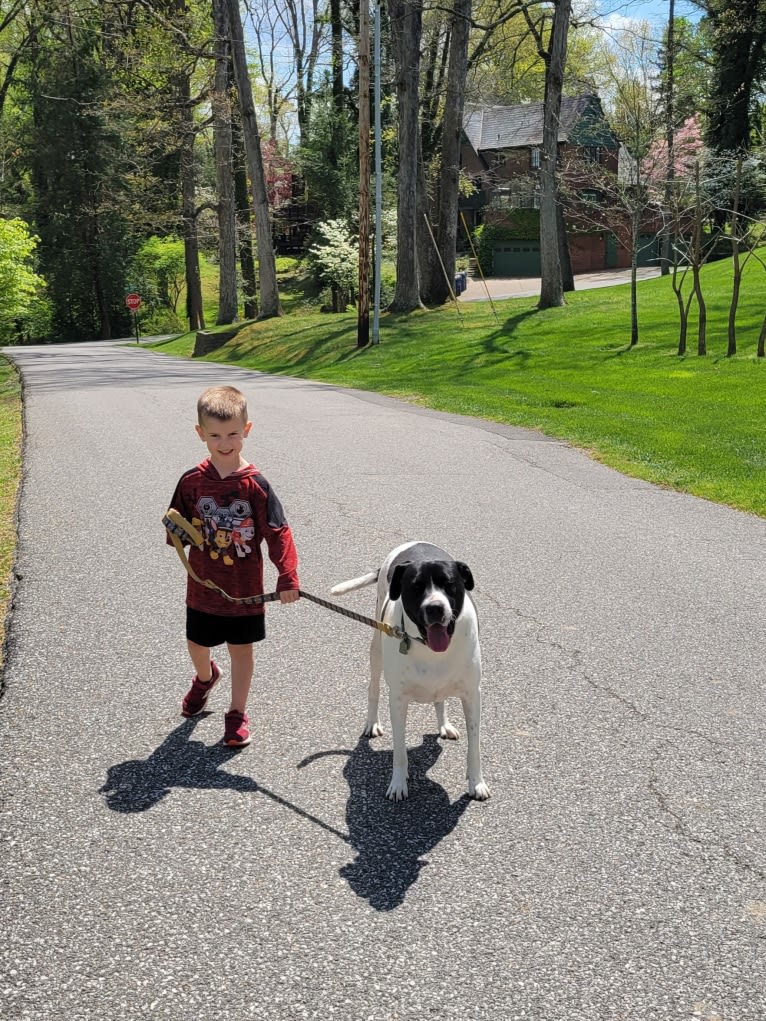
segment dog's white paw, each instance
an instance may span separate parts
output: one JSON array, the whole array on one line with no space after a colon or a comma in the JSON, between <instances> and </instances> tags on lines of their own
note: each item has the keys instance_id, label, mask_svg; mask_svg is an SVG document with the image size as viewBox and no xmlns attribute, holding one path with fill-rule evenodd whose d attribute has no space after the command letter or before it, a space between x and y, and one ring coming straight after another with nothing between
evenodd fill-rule
<instances>
[{"instance_id":1,"label":"dog's white paw","mask_svg":"<svg viewBox=\"0 0 766 1021\"><path fill-rule=\"evenodd\" d=\"M440 729L440 736L442 739L458 741L460 736L459 732L450 722L446 722Z\"/></svg>"},{"instance_id":2,"label":"dog's white paw","mask_svg":"<svg viewBox=\"0 0 766 1021\"><path fill-rule=\"evenodd\" d=\"M469 780L469 796L476 800L483 801L490 798L490 792L486 783L482 780L475 784Z\"/></svg>"},{"instance_id":3,"label":"dog's white paw","mask_svg":"<svg viewBox=\"0 0 766 1021\"><path fill-rule=\"evenodd\" d=\"M377 722L370 723L368 722L364 729L363 736L374 738L380 737L383 735L383 731L379 723Z\"/></svg>"},{"instance_id":4,"label":"dog's white paw","mask_svg":"<svg viewBox=\"0 0 766 1021\"><path fill-rule=\"evenodd\" d=\"M405 800L408 796L408 781L407 774L405 770L394 769L391 781L385 796L390 800L395 801Z\"/></svg>"}]
</instances>

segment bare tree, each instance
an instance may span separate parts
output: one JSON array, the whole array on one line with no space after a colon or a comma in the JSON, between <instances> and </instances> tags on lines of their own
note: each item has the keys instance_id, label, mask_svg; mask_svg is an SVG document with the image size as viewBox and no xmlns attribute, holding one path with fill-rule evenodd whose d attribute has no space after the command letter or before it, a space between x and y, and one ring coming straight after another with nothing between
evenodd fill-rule
<instances>
[{"instance_id":1,"label":"bare tree","mask_svg":"<svg viewBox=\"0 0 766 1021\"><path fill-rule=\"evenodd\" d=\"M702 157L698 157L688 165L683 176L675 174L673 179L672 200L669 210L671 235L673 239L671 271L671 281L678 305L680 321L679 339L677 352L680 357L687 353L687 335L689 316L692 302L696 300L698 311L698 331L697 354L704 357L707 352L707 307L702 288L701 271L713 251L715 239L705 232L705 227L715 210L715 203L709 191L703 187L702 168ZM684 295L683 288L689 273L692 281L688 296Z\"/></svg>"}]
</instances>

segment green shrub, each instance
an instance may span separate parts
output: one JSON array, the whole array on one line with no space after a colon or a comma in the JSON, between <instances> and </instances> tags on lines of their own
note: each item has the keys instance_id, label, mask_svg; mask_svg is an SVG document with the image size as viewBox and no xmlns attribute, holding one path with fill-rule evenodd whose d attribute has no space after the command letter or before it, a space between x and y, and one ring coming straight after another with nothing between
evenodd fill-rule
<instances>
[{"instance_id":1,"label":"green shrub","mask_svg":"<svg viewBox=\"0 0 766 1021\"><path fill-rule=\"evenodd\" d=\"M539 209L513 209L508 211L504 225L489 223L481 224L474 232L474 244L482 271L487 276L491 275L494 269L494 248L497 243L520 240L539 240L539 228L540 222Z\"/></svg>"}]
</instances>

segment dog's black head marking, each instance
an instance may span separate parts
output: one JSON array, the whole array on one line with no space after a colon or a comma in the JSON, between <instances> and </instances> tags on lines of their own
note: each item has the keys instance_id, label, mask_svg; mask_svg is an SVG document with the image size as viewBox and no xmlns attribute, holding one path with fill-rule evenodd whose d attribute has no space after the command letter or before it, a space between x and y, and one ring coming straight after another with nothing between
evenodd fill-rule
<instances>
[{"instance_id":1,"label":"dog's black head marking","mask_svg":"<svg viewBox=\"0 0 766 1021\"><path fill-rule=\"evenodd\" d=\"M389 580L389 598L393 601L401 599L404 612L416 624L422 638L433 651L445 651L454 630L454 623L461 613L465 599L465 591L474 589L474 581L471 571L465 563L449 560L420 560L399 562L394 568Z\"/></svg>"}]
</instances>

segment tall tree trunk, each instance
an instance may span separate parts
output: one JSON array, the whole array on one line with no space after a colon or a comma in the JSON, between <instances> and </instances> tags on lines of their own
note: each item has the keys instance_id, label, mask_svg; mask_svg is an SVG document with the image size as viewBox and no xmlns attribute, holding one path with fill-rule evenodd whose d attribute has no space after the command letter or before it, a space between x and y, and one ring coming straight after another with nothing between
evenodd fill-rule
<instances>
[{"instance_id":1,"label":"tall tree trunk","mask_svg":"<svg viewBox=\"0 0 766 1021\"><path fill-rule=\"evenodd\" d=\"M460 151L467 71L469 30L472 0L454 0L450 33L449 59L441 142L441 161L436 224L436 241L441 260L436 276L421 282L421 297L428 304L441 304L450 297L450 286L454 282L458 217Z\"/></svg>"},{"instance_id":2,"label":"tall tree trunk","mask_svg":"<svg viewBox=\"0 0 766 1021\"><path fill-rule=\"evenodd\" d=\"M228 94L228 22L226 13L225 0L213 0L213 13L215 32L215 74L212 104L217 194L217 209L219 233L219 299L217 324L228 324L236 321L238 312L237 279L236 224L232 156L232 135L231 112Z\"/></svg>"},{"instance_id":3,"label":"tall tree trunk","mask_svg":"<svg viewBox=\"0 0 766 1021\"><path fill-rule=\"evenodd\" d=\"M732 294L728 317L728 334L727 357L735 356L737 350L736 335L736 317L742 277L742 266L740 262L738 230L738 210L740 198L742 169L742 155L737 158L735 186L732 208L730 233L732 249L733 269Z\"/></svg>"},{"instance_id":4,"label":"tall tree trunk","mask_svg":"<svg viewBox=\"0 0 766 1021\"><path fill-rule=\"evenodd\" d=\"M418 274L418 293L422 304L422 295L430 290L426 282L435 279L437 273L441 274L437 252L431 238L428 225L433 214L429 198L429 190L425 172L426 158L423 149L423 137L419 131L417 143L416 198L416 262Z\"/></svg>"},{"instance_id":5,"label":"tall tree trunk","mask_svg":"<svg viewBox=\"0 0 766 1021\"><path fill-rule=\"evenodd\" d=\"M226 0L230 31L234 69L240 106L245 146L254 198L257 248L260 274L260 315L265 318L282 315L282 311L279 297L270 213L260 143L260 137L249 76L238 0Z\"/></svg>"},{"instance_id":6,"label":"tall tree trunk","mask_svg":"<svg viewBox=\"0 0 766 1021\"><path fill-rule=\"evenodd\" d=\"M557 215L557 234L559 258L563 293L572 293L575 289L575 285L570 252L563 207L558 188L556 205Z\"/></svg>"},{"instance_id":7,"label":"tall tree trunk","mask_svg":"<svg viewBox=\"0 0 766 1021\"><path fill-rule=\"evenodd\" d=\"M370 130L370 55L369 0L359 0L360 15L358 55L359 81L359 233L358 292L358 314L357 347L365 347L369 342L369 309L370 221L369 187L370 183L369 160Z\"/></svg>"},{"instance_id":8,"label":"tall tree trunk","mask_svg":"<svg viewBox=\"0 0 766 1021\"><path fill-rule=\"evenodd\" d=\"M190 82L188 73L181 71L179 77L179 88L182 136L181 141L180 166L182 201L182 212L186 287L186 311L190 330L204 330L205 326L199 260L196 201L195 156L194 151L196 135L190 93Z\"/></svg>"},{"instance_id":9,"label":"tall tree trunk","mask_svg":"<svg viewBox=\"0 0 766 1021\"><path fill-rule=\"evenodd\" d=\"M545 83L543 139L540 174L541 194L540 203L541 291L538 307L542 309L561 306L564 302L562 278L558 244L557 207L558 197L557 174L558 132L571 6L571 0L556 0L552 24Z\"/></svg>"},{"instance_id":10,"label":"tall tree trunk","mask_svg":"<svg viewBox=\"0 0 766 1021\"><path fill-rule=\"evenodd\" d=\"M630 345L632 347L638 343L639 337L637 293L637 268L639 237L640 215L640 207L636 204L631 213L631 266L630 289L631 331Z\"/></svg>"},{"instance_id":11,"label":"tall tree trunk","mask_svg":"<svg viewBox=\"0 0 766 1021\"><path fill-rule=\"evenodd\" d=\"M665 192L664 198L666 211L671 205L674 185L675 169L675 153L674 148L675 136L674 111L675 89L675 19L674 12L675 0L669 0L669 6L666 48L666 98L665 121L666 146L667 152ZM670 258L671 236L670 223L666 222L663 228L661 246L661 275L670 274Z\"/></svg>"},{"instance_id":12,"label":"tall tree trunk","mask_svg":"<svg viewBox=\"0 0 766 1021\"><path fill-rule=\"evenodd\" d=\"M679 313L679 337L677 351L677 356L685 356L687 348L688 316L691 300L691 295L687 303L684 300L682 290L687 270L684 270L679 282L678 266L677 261L673 263L671 277L673 290L676 297Z\"/></svg>"},{"instance_id":13,"label":"tall tree trunk","mask_svg":"<svg viewBox=\"0 0 766 1021\"><path fill-rule=\"evenodd\" d=\"M700 174L700 166L698 161L695 167L695 215L693 249L692 262L693 290L698 306L698 347L697 354L704 357L707 353L706 344L706 306L701 287L700 272L702 261L702 212Z\"/></svg>"},{"instance_id":14,"label":"tall tree trunk","mask_svg":"<svg viewBox=\"0 0 766 1021\"><path fill-rule=\"evenodd\" d=\"M235 201L237 228L238 251L243 287L244 306L243 311L244 319L255 319L258 313L256 272L253 248L253 238L250 196L247 179L246 156L238 103L234 102L231 107L232 117L232 139ZM235 87L233 76L233 66L230 58L229 67L229 80L230 88Z\"/></svg>"},{"instance_id":15,"label":"tall tree trunk","mask_svg":"<svg viewBox=\"0 0 766 1021\"><path fill-rule=\"evenodd\" d=\"M332 92L336 113L342 113L344 106L343 61L343 33L341 13L341 0L329 0L329 5L331 32L331 66Z\"/></svg>"},{"instance_id":16,"label":"tall tree trunk","mask_svg":"<svg viewBox=\"0 0 766 1021\"><path fill-rule=\"evenodd\" d=\"M418 203L417 180L418 176L419 138L419 88L420 46L422 31L422 0L389 0L389 8L397 79L399 172L398 177L396 288L391 310L408 312L421 307L417 258L418 234L425 229L425 225L417 223Z\"/></svg>"}]
</instances>

